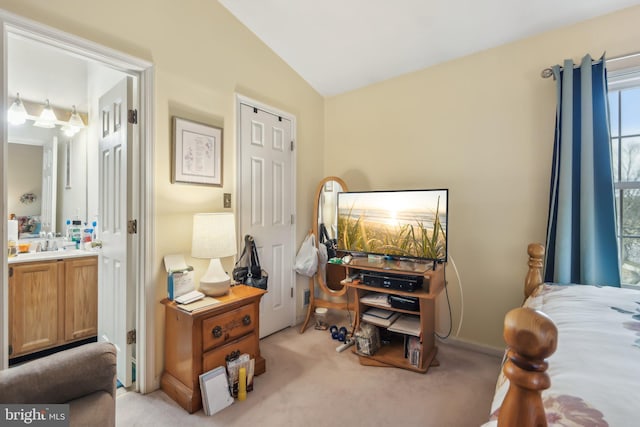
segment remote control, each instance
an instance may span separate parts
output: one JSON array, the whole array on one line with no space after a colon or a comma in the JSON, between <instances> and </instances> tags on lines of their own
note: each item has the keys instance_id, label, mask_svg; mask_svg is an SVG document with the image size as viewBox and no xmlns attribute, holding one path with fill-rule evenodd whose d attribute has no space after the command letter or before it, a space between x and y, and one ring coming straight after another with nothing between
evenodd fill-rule
<instances>
[{"instance_id":1,"label":"remote control","mask_svg":"<svg viewBox=\"0 0 640 427\"><path fill-rule=\"evenodd\" d=\"M336 349L337 352L341 352L345 350L354 344L354 339L349 339L339 346Z\"/></svg>"}]
</instances>

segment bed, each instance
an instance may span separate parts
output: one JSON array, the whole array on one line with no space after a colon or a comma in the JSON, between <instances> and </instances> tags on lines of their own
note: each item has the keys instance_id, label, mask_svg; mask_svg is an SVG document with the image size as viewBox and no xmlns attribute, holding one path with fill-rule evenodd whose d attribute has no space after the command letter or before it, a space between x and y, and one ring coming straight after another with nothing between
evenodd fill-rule
<instances>
[{"instance_id":1,"label":"bed","mask_svg":"<svg viewBox=\"0 0 640 427\"><path fill-rule=\"evenodd\" d=\"M639 425L640 383L640 291L622 288L575 285L565 286L542 283L542 261L545 248L538 244L529 244L529 270L525 283L525 300L523 307L512 310L505 317L504 335L507 346L502 372L497 383L489 421L483 426L622 426Z\"/></svg>"}]
</instances>

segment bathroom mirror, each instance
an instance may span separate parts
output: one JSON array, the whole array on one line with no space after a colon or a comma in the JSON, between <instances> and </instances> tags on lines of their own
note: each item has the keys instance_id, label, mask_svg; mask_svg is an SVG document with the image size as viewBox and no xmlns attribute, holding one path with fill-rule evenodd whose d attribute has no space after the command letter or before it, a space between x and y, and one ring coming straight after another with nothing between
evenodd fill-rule
<instances>
[{"instance_id":1,"label":"bathroom mirror","mask_svg":"<svg viewBox=\"0 0 640 427\"><path fill-rule=\"evenodd\" d=\"M7 208L9 215L13 214L18 222L18 239L38 238L41 231L59 233L65 233L65 220L77 217L85 219L87 198L86 189L86 146L82 132L72 139L66 138L58 128L48 129L35 127L28 122L21 126L8 126L8 158L10 159L7 174Z\"/></svg>"},{"instance_id":2,"label":"bathroom mirror","mask_svg":"<svg viewBox=\"0 0 640 427\"><path fill-rule=\"evenodd\" d=\"M305 321L301 328L300 333L304 332L313 313L317 307L321 307L346 310L348 303L335 301L347 293L348 288L340 283L345 277L345 268L339 265L320 263L316 274L309 279L310 296L308 310ZM348 191L346 184L341 178L330 176L321 180L317 188L314 200L314 214L312 222L312 232L316 238L316 243L320 246L320 228L323 224L330 239L337 238L337 193ZM316 282L320 291L327 295L327 299L315 296Z\"/></svg>"}]
</instances>

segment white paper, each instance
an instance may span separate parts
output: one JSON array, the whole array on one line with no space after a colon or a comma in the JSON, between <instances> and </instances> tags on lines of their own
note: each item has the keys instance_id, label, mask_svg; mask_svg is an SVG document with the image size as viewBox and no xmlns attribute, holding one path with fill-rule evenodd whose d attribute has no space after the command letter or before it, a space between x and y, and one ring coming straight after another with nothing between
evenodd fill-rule
<instances>
[{"instance_id":1,"label":"white paper","mask_svg":"<svg viewBox=\"0 0 640 427\"><path fill-rule=\"evenodd\" d=\"M206 415L212 415L227 407L233 403L234 399L230 395L227 377L225 368L221 366L199 376L203 407Z\"/></svg>"}]
</instances>

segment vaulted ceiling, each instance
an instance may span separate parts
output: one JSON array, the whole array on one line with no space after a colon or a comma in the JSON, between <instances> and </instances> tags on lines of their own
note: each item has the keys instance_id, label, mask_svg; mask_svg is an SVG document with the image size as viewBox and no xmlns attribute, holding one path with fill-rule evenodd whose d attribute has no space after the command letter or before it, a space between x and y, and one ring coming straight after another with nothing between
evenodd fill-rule
<instances>
[{"instance_id":1,"label":"vaulted ceiling","mask_svg":"<svg viewBox=\"0 0 640 427\"><path fill-rule=\"evenodd\" d=\"M332 96L456 58L635 5L640 4L640 0L514 0L305 0L217 0L322 95Z\"/></svg>"}]
</instances>

